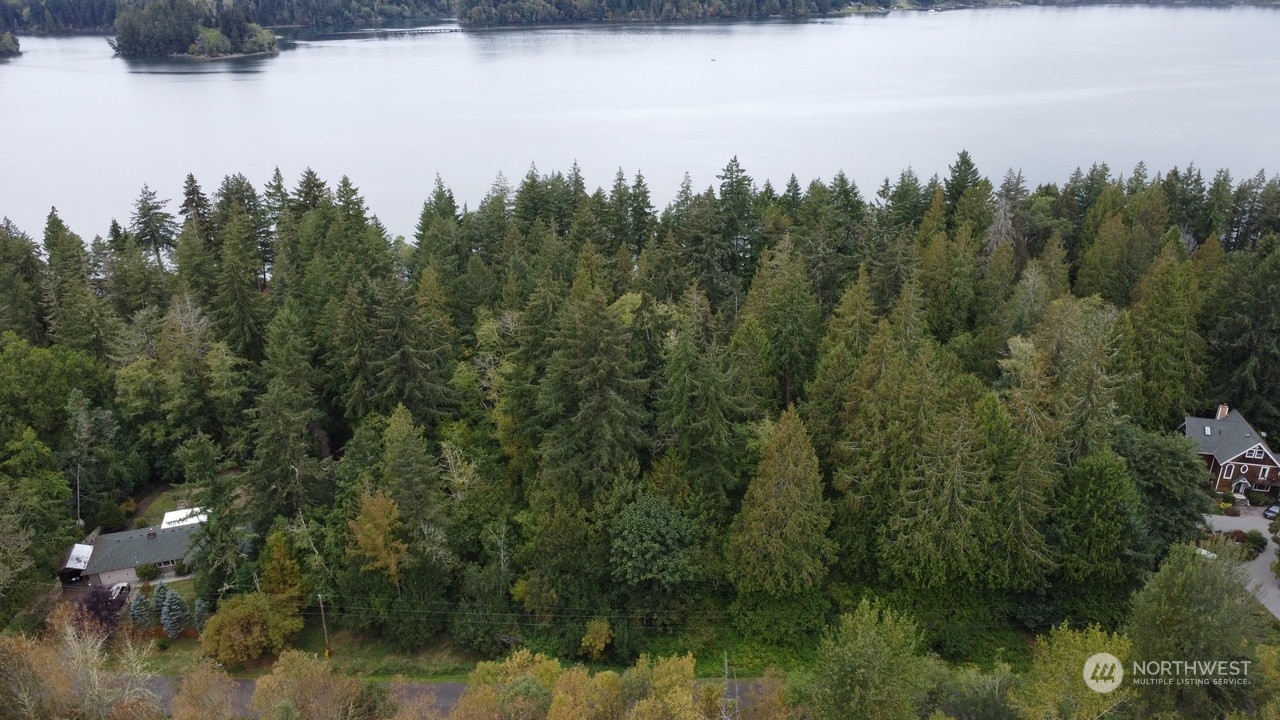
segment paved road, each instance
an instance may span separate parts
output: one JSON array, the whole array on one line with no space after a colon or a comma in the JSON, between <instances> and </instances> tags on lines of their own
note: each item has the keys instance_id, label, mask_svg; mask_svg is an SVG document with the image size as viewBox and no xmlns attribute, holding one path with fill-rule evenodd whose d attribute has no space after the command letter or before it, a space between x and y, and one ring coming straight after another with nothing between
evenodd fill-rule
<instances>
[{"instance_id":1,"label":"paved road","mask_svg":"<svg viewBox=\"0 0 1280 720\"><path fill-rule=\"evenodd\" d=\"M1256 588L1255 592L1262 603L1273 615L1280 619L1280 584L1270 565L1278 559L1276 543L1270 541L1270 536L1267 531L1268 523L1262 516L1263 507L1247 507L1242 509L1242 514L1238 518L1218 515L1207 515L1206 519L1214 530L1258 530L1268 537L1269 541L1267 548L1255 559L1245 565Z\"/></svg>"},{"instance_id":2,"label":"paved road","mask_svg":"<svg viewBox=\"0 0 1280 720\"><path fill-rule=\"evenodd\" d=\"M457 702L467 684L460 682L427 682L410 681L398 685L393 693L394 698L401 701L431 694L436 696L434 706L447 713ZM166 714L170 713L172 699L177 689L177 679L164 676L155 676L150 679L150 688L157 696L161 710ZM255 681L250 679L236 679L236 703L241 717L248 718L258 717L248 708L255 688Z\"/></svg>"}]
</instances>

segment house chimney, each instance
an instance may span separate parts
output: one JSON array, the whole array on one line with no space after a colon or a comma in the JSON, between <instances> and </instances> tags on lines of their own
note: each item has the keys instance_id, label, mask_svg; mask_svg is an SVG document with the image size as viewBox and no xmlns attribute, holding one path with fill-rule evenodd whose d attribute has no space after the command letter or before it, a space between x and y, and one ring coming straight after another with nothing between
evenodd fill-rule
<instances>
[{"instance_id":1,"label":"house chimney","mask_svg":"<svg viewBox=\"0 0 1280 720\"><path fill-rule=\"evenodd\" d=\"M157 537L157 533L154 529L150 529L147 534L147 539L154 539Z\"/></svg>"},{"instance_id":2,"label":"house chimney","mask_svg":"<svg viewBox=\"0 0 1280 720\"><path fill-rule=\"evenodd\" d=\"M1216 415L1215 420L1224 420L1227 416L1229 412L1229 408L1227 404L1223 403L1218 406Z\"/></svg>"}]
</instances>

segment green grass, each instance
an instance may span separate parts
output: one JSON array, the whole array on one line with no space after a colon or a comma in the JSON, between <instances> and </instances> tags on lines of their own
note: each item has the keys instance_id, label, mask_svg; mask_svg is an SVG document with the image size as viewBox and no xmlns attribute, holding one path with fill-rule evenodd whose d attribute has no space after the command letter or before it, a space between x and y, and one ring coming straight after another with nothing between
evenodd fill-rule
<instances>
[{"instance_id":1,"label":"green grass","mask_svg":"<svg viewBox=\"0 0 1280 720\"><path fill-rule=\"evenodd\" d=\"M164 514L179 509L180 504L185 506L191 489L183 486L176 487L163 486L154 493L141 499L138 504L141 511L135 515L132 521L132 528L142 528L158 525L162 522Z\"/></svg>"},{"instance_id":2,"label":"green grass","mask_svg":"<svg viewBox=\"0 0 1280 720\"><path fill-rule=\"evenodd\" d=\"M482 657L455 648L445 639L419 651L407 653L397 650L392 644L381 638L367 637L336 629L331 624L329 631L331 654L330 662L335 671L342 674L378 679L387 679L397 676L413 679L445 681L463 681ZM324 653L324 634L318 617L309 616L303 630L291 642L291 647L320 655Z\"/></svg>"}]
</instances>

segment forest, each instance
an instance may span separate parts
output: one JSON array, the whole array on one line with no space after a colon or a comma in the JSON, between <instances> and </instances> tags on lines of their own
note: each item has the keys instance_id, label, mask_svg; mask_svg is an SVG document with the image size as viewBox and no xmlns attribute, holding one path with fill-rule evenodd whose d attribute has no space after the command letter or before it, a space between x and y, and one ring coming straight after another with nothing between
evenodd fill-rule
<instances>
[{"instance_id":1,"label":"forest","mask_svg":"<svg viewBox=\"0 0 1280 720\"><path fill-rule=\"evenodd\" d=\"M247 20L267 27L295 25L333 26L374 24L385 21L454 17L463 25L477 26L624 21L680 21L750 19L821 16L837 12L862 11L884 12L891 8L952 8L1001 3L995 2L956 3L945 0L914 0L906 4L884 0L852 3L841 0L643 0L458 0L397 0L391 3L368 0L252 0L227 5L220 1L212 3L202 2L202 11L219 18L224 8L237 7ZM65 32L114 29L118 15L123 15L128 8L156 3L164 5L168 0L7 0L0 2L0 31L29 32ZM1034 5L1077 5L1069 0L1041 0ZM1202 5L1235 5L1233 0L1204 0ZM1278 0L1252 0L1251 4L1272 5Z\"/></svg>"},{"instance_id":2,"label":"forest","mask_svg":"<svg viewBox=\"0 0 1280 720\"><path fill-rule=\"evenodd\" d=\"M224 12L233 9L247 21L265 26L317 25L322 26L369 24L387 20L439 17L450 14L449 5L441 0L400 0L396 2L375 2L371 0L303 0L295 2L282 0L261 0L233 3L219 2L197 2L197 16L209 15L215 20L208 27L216 27ZM6 0L0 3L0 32L7 29L16 32L65 32L117 30L117 18L129 11L140 12L153 5L168 6L179 4L169 0Z\"/></svg>"},{"instance_id":3,"label":"forest","mask_svg":"<svg viewBox=\"0 0 1280 720\"><path fill-rule=\"evenodd\" d=\"M1177 429L1183 418L1227 402L1265 432L1280 428L1280 177L1182 169L1114 174L1104 163L1032 189L1016 170L993 184L962 151L942 179L905 170L867 196L849 177L759 185L734 157L704 190L687 179L660 213L640 173L589 191L579 170L529 173L513 186L500 176L473 210L437 178L412 238L391 237L347 177L331 185L308 169L290 190L279 171L262 189L235 174L208 191L191 175L175 203L144 187L129 214L87 243L51 210L38 241L5 220L0 233L0 624L31 632L41 625L26 603L85 531L122 529L127 505L161 483L187 488L208 513L193 560L197 604L172 616L205 623L205 652L231 666L282 651L322 594L331 624L410 649L442 641L493 658L520 647L555 658L630 664L643 654L744 652L808 663L844 622L910 622L911 651L954 662L996 662L1032 635L1125 629L1174 558L1200 535L1212 501L1205 466ZM247 615L271 630L250 649L223 636ZM159 604L126 612L139 625L164 622Z\"/></svg>"}]
</instances>

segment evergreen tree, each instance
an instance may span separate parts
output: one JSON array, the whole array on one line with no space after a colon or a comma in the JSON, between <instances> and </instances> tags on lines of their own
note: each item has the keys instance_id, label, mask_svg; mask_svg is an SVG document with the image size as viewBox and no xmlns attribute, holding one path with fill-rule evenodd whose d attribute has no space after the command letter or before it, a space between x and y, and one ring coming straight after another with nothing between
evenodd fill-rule
<instances>
[{"instance_id":1,"label":"evergreen tree","mask_svg":"<svg viewBox=\"0 0 1280 720\"><path fill-rule=\"evenodd\" d=\"M161 270L165 269L164 258L167 253L174 249L177 225L172 215L163 209L170 201L158 199L156 192L144 185L135 204L131 220L130 232L135 241L155 258L156 264Z\"/></svg>"},{"instance_id":2,"label":"evergreen tree","mask_svg":"<svg viewBox=\"0 0 1280 720\"><path fill-rule=\"evenodd\" d=\"M48 216L44 237L44 247L47 258L47 272L43 292L52 339L58 344L71 349L80 350L99 357L106 356L116 321L106 302L95 294L90 284L89 259L82 240L69 230L53 209Z\"/></svg>"},{"instance_id":3,"label":"evergreen tree","mask_svg":"<svg viewBox=\"0 0 1280 720\"><path fill-rule=\"evenodd\" d=\"M1280 236L1273 236L1253 252L1235 253L1226 264L1225 277L1216 296L1209 301L1212 307L1234 309L1209 324L1208 336L1210 354L1214 361L1212 380L1214 395L1241 411L1256 426L1280 432L1280 307L1269 300L1280 290Z\"/></svg>"},{"instance_id":4,"label":"evergreen tree","mask_svg":"<svg viewBox=\"0 0 1280 720\"><path fill-rule=\"evenodd\" d=\"M740 411L732 394L731 380L725 362L724 349L711 338L709 310L705 299L695 287L690 288L682 305L684 315L680 324L668 340L664 355L663 384L658 396L657 419L659 443L666 447L668 455L679 462L696 485L697 505L702 506L709 517L718 518L726 510L729 491L736 487L739 468L734 459L740 456L744 442L740 427L734 424Z\"/></svg>"},{"instance_id":5,"label":"evergreen tree","mask_svg":"<svg viewBox=\"0 0 1280 720\"><path fill-rule=\"evenodd\" d=\"M639 474L640 453L647 447L645 397L648 381L639 374L640 364L629 357L630 329L606 302L600 279L600 257L587 245L583 250L568 303L557 313L554 332L547 344L552 353L538 392L539 425L545 429L540 447L542 491L570 506L618 501L628 497Z\"/></svg>"},{"instance_id":6,"label":"evergreen tree","mask_svg":"<svg viewBox=\"0 0 1280 720\"><path fill-rule=\"evenodd\" d=\"M1064 596L1065 615L1076 621L1117 623L1127 615L1126 600L1135 587L1144 562L1136 556L1141 533L1138 496L1123 459L1108 449L1084 457L1071 467L1055 487L1052 500L1055 510L1050 516L1051 538L1056 550L1058 583Z\"/></svg>"},{"instance_id":7,"label":"evergreen tree","mask_svg":"<svg viewBox=\"0 0 1280 720\"><path fill-rule=\"evenodd\" d=\"M810 377L821 331L821 310L813 294L805 271L786 243L772 251L764 251L741 314L755 318L770 341L769 372L777 383L782 407L790 405L798 398L801 387Z\"/></svg>"},{"instance_id":8,"label":"evergreen tree","mask_svg":"<svg viewBox=\"0 0 1280 720\"><path fill-rule=\"evenodd\" d=\"M192 225L197 236L206 242L212 242L212 205L200 186L193 174L189 173L184 181L183 200L178 213L184 218L183 226Z\"/></svg>"},{"instance_id":9,"label":"evergreen tree","mask_svg":"<svg viewBox=\"0 0 1280 720\"><path fill-rule=\"evenodd\" d=\"M6 219L0 221L0 333L11 331L31 343L39 343L43 338L45 329L41 320L41 280L44 270L34 242Z\"/></svg>"},{"instance_id":10,"label":"evergreen tree","mask_svg":"<svg viewBox=\"0 0 1280 720\"><path fill-rule=\"evenodd\" d=\"M339 397L347 419L354 425L374 408L374 394L377 384L373 371L374 347L374 328L371 316L371 291L366 283L356 282L348 285L342 298L337 303L330 342L332 349L328 356L329 365L337 382Z\"/></svg>"},{"instance_id":11,"label":"evergreen tree","mask_svg":"<svg viewBox=\"0 0 1280 720\"><path fill-rule=\"evenodd\" d=\"M762 451L759 467L748 485L740 513L734 518L726 544L726 568L731 582L743 593L763 593L777 597L801 593L817 587L825 577L836 548L826 534L832 515L831 508L823 497L822 482L817 459L798 412L789 407L780 417L768 443Z\"/></svg>"},{"instance_id":12,"label":"evergreen tree","mask_svg":"<svg viewBox=\"0 0 1280 720\"><path fill-rule=\"evenodd\" d=\"M178 638L191 624L191 612L182 596L176 592L170 591L165 594L159 612L161 625L167 637L174 639ZM167 587L161 584L157 589Z\"/></svg>"},{"instance_id":13,"label":"evergreen tree","mask_svg":"<svg viewBox=\"0 0 1280 720\"><path fill-rule=\"evenodd\" d=\"M259 397L251 415L251 428L255 442L247 473L253 500L247 507L250 515L260 521L279 515L291 517L304 507L325 497L323 472L319 461L320 439L316 432L320 416L311 380L310 350L296 312L286 303L268 326L266 356L263 369L267 380L266 391Z\"/></svg>"},{"instance_id":14,"label":"evergreen tree","mask_svg":"<svg viewBox=\"0 0 1280 720\"><path fill-rule=\"evenodd\" d=\"M1142 426L1152 430L1176 427L1188 413L1199 406L1207 359L1205 342L1196 330L1199 298L1195 274L1190 262L1182 257L1180 246L1169 244L1135 289L1133 303L1125 322L1127 348L1136 362L1137 379L1125 386L1131 398L1126 408Z\"/></svg>"},{"instance_id":15,"label":"evergreen tree","mask_svg":"<svg viewBox=\"0 0 1280 720\"><path fill-rule=\"evenodd\" d=\"M446 339L437 334L431 334L403 280L394 275L379 281L376 290L376 309L374 318L373 355L370 365L375 386L372 396L373 407L386 412L402 402L415 416L434 419L443 416L450 401L448 382L453 370L450 363L451 351Z\"/></svg>"},{"instance_id":16,"label":"evergreen tree","mask_svg":"<svg viewBox=\"0 0 1280 720\"><path fill-rule=\"evenodd\" d=\"M857 281L846 289L831 319L818 351L814 378L805 387L805 401L801 409L816 451L825 471L830 474L835 446L844 437L843 428L844 406L852 381L875 328L875 318L867 274L860 268Z\"/></svg>"},{"instance_id":17,"label":"evergreen tree","mask_svg":"<svg viewBox=\"0 0 1280 720\"><path fill-rule=\"evenodd\" d=\"M211 299L211 317L231 348L238 354L250 360L261 358L265 307L257 283L259 265L257 261L257 240L253 222L246 214L235 209L219 232L221 255L214 286L214 294Z\"/></svg>"}]
</instances>

